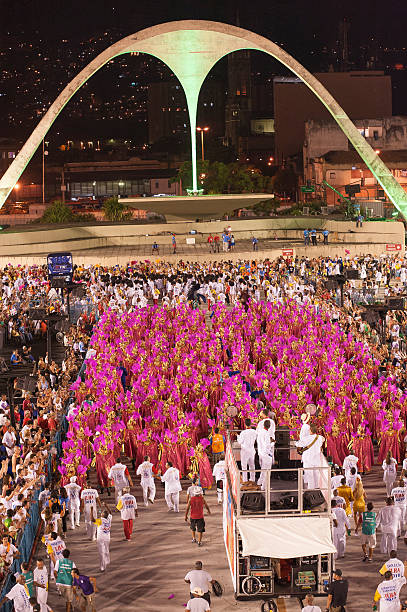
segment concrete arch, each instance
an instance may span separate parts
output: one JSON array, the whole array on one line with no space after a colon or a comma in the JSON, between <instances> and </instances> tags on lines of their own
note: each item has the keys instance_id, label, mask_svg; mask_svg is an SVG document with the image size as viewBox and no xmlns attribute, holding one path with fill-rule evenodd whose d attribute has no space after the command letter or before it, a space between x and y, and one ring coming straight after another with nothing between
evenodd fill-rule
<instances>
[{"instance_id":1,"label":"concrete arch","mask_svg":"<svg viewBox=\"0 0 407 612\"><path fill-rule=\"evenodd\" d=\"M145 53L154 56L167 64L177 77L185 90L190 120L192 168L193 168L193 189L197 191L196 154L196 117L199 92L205 78L215 64L224 56L234 51L245 49L262 51L274 57L299 77L323 103L374 175L385 191L392 202L403 215L407 217L407 195L386 166L374 151L333 97L314 76L290 55L270 40L241 28L217 22L188 20L163 24L151 27L124 38L106 49L87 65L63 90L48 110L30 136L15 159L0 180L0 209L51 126L53 122L76 91L98 70L115 57L122 54L133 52Z\"/></svg>"}]
</instances>

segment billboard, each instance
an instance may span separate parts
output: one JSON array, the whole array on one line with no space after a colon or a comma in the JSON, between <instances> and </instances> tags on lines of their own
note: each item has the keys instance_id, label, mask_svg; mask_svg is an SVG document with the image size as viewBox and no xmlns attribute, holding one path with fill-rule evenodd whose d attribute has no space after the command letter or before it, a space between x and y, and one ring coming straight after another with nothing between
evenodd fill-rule
<instances>
[{"instance_id":1,"label":"billboard","mask_svg":"<svg viewBox=\"0 0 407 612\"><path fill-rule=\"evenodd\" d=\"M236 565L237 561L236 540L236 518L234 508L234 504L228 478L226 478L224 482L223 518L224 540L233 586L236 593Z\"/></svg>"}]
</instances>

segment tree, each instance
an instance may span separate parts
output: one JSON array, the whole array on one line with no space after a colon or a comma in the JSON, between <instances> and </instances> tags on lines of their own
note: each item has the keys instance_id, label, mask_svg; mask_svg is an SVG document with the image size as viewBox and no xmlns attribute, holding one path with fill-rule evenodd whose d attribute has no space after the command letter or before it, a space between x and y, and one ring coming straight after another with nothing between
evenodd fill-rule
<instances>
[{"instance_id":1,"label":"tree","mask_svg":"<svg viewBox=\"0 0 407 612\"><path fill-rule=\"evenodd\" d=\"M294 171L290 166L286 168L280 168L274 176L273 175L272 182L273 188L275 193L281 194L285 193L291 196L295 195L297 187L297 176Z\"/></svg>"},{"instance_id":2,"label":"tree","mask_svg":"<svg viewBox=\"0 0 407 612\"><path fill-rule=\"evenodd\" d=\"M40 222L46 223L59 224L63 224L68 223L74 220L74 215L71 209L64 203L60 200L55 200L46 208Z\"/></svg>"},{"instance_id":3,"label":"tree","mask_svg":"<svg viewBox=\"0 0 407 612\"><path fill-rule=\"evenodd\" d=\"M122 201L121 203L116 195L106 200L103 205L103 209L105 217L108 221L118 222L122 221L126 221L132 218L132 211Z\"/></svg>"}]
</instances>

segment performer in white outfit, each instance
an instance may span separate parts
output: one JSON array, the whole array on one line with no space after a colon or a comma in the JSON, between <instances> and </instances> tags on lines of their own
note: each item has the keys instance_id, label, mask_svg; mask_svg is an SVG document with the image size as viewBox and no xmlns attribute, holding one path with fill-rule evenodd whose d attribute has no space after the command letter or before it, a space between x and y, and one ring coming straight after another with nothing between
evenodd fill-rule
<instances>
[{"instance_id":1,"label":"performer in white outfit","mask_svg":"<svg viewBox=\"0 0 407 612\"><path fill-rule=\"evenodd\" d=\"M399 480L398 486L394 487L391 492L391 496L394 498L395 506L400 508L401 512L401 521L403 528L406 521L407 501L407 490L404 479L401 476Z\"/></svg>"},{"instance_id":2,"label":"performer in white outfit","mask_svg":"<svg viewBox=\"0 0 407 612\"><path fill-rule=\"evenodd\" d=\"M127 468L126 466L119 461L117 461L110 469L108 476L109 479L113 480L115 492L115 500L117 505L119 497L122 495L122 490L130 485L133 486L133 484Z\"/></svg>"},{"instance_id":3,"label":"performer in white outfit","mask_svg":"<svg viewBox=\"0 0 407 612\"><path fill-rule=\"evenodd\" d=\"M354 467L357 469L358 457L352 454L350 454L344 459L343 463L343 467L344 473L346 479L350 476L351 468Z\"/></svg>"},{"instance_id":4,"label":"performer in white outfit","mask_svg":"<svg viewBox=\"0 0 407 612\"><path fill-rule=\"evenodd\" d=\"M156 489L154 479L153 469L153 465L150 461L150 458L147 454L144 458L144 462L138 466L136 474L141 476L141 486L143 491L143 495L144 505L148 508L148 500L153 504L155 499Z\"/></svg>"},{"instance_id":5,"label":"performer in white outfit","mask_svg":"<svg viewBox=\"0 0 407 612\"><path fill-rule=\"evenodd\" d=\"M84 514L85 526L87 535L90 540L96 540L96 526L92 518L92 512L93 516L97 516L97 503L101 509L102 506L97 489L90 488L87 483L82 491L80 496L81 500L81 510Z\"/></svg>"},{"instance_id":6,"label":"performer in white outfit","mask_svg":"<svg viewBox=\"0 0 407 612\"><path fill-rule=\"evenodd\" d=\"M257 438L257 434L251 423L250 419L246 418L245 421L245 425L247 429L243 430L237 437L237 441L240 445L241 449L240 454L242 477L243 482L247 482L248 476L247 467L249 467L250 473L250 481L255 482L255 443Z\"/></svg>"},{"instance_id":7,"label":"performer in white outfit","mask_svg":"<svg viewBox=\"0 0 407 612\"><path fill-rule=\"evenodd\" d=\"M217 492L218 504L222 503L223 495L223 491L225 484L226 477L225 466L225 460L221 459L221 460L217 462L214 466L213 471L213 476L217 486Z\"/></svg>"},{"instance_id":8,"label":"performer in white outfit","mask_svg":"<svg viewBox=\"0 0 407 612\"><path fill-rule=\"evenodd\" d=\"M304 413L301 416L302 425L300 431L299 440L302 441L310 435L310 427L309 423L310 419L310 414Z\"/></svg>"},{"instance_id":9,"label":"performer in white outfit","mask_svg":"<svg viewBox=\"0 0 407 612\"><path fill-rule=\"evenodd\" d=\"M322 467L322 447L325 441L324 437L317 434L317 427L315 423L310 426L310 433L305 439L296 441L296 446L304 449L301 457L303 468L318 468ZM304 484L309 489L314 489L319 487L320 479L320 471L315 469L304 469Z\"/></svg>"},{"instance_id":10,"label":"performer in white outfit","mask_svg":"<svg viewBox=\"0 0 407 612\"><path fill-rule=\"evenodd\" d=\"M71 522L71 529L75 529L75 524L80 527L80 495L81 487L76 484L76 476L70 477L70 483L65 485L65 487L68 497L68 506L69 514Z\"/></svg>"},{"instance_id":11,"label":"performer in white outfit","mask_svg":"<svg viewBox=\"0 0 407 612\"><path fill-rule=\"evenodd\" d=\"M38 559L37 562L36 567L33 572L34 585L36 588L36 595L38 604L40 604L40 612L48 612L48 607L47 603L48 595L48 572L42 559Z\"/></svg>"},{"instance_id":12,"label":"performer in white outfit","mask_svg":"<svg viewBox=\"0 0 407 612\"><path fill-rule=\"evenodd\" d=\"M391 457L390 450L387 454L386 458L383 462L382 466L384 474L383 475L383 480L385 484L386 488L386 493L389 497L397 476L397 461Z\"/></svg>"},{"instance_id":13,"label":"performer in white outfit","mask_svg":"<svg viewBox=\"0 0 407 612\"><path fill-rule=\"evenodd\" d=\"M102 573L110 563L110 536L112 519L112 515L108 507L105 503L104 505L106 509L102 513L101 518L94 521L97 527L97 543L100 560L100 568Z\"/></svg>"},{"instance_id":14,"label":"performer in white outfit","mask_svg":"<svg viewBox=\"0 0 407 612\"><path fill-rule=\"evenodd\" d=\"M386 501L386 506L379 511L377 515L377 527L380 527L382 532L381 543L380 549L382 553L389 554L392 550L397 551L397 536L401 527L401 512L400 508L395 506L393 498L388 497Z\"/></svg>"},{"instance_id":15,"label":"performer in white outfit","mask_svg":"<svg viewBox=\"0 0 407 612\"><path fill-rule=\"evenodd\" d=\"M179 470L173 466L172 462L168 461L166 464L166 471L161 479L165 484L165 498L169 511L179 512L179 494L182 489L180 482Z\"/></svg>"},{"instance_id":16,"label":"performer in white outfit","mask_svg":"<svg viewBox=\"0 0 407 612\"><path fill-rule=\"evenodd\" d=\"M344 557L346 546L346 529L350 530L351 526L350 521L344 509L337 506L336 500L332 500L331 504L333 516L333 542L335 547L337 551L335 555L335 559Z\"/></svg>"},{"instance_id":17,"label":"performer in white outfit","mask_svg":"<svg viewBox=\"0 0 407 612\"><path fill-rule=\"evenodd\" d=\"M265 490L266 473L264 470L271 469L273 464L274 446L275 439L272 436L270 432L270 421L266 420L262 429L257 433L257 441L260 465L262 470L257 484L260 485L262 490Z\"/></svg>"}]
</instances>

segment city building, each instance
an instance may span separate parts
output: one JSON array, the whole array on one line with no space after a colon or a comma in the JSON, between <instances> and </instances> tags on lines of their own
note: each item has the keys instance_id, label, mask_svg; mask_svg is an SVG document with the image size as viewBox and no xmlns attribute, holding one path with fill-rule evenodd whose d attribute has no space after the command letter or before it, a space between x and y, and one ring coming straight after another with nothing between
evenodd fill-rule
<instances>
[{"instance_id":1,"label":"city building","mask_svg":"<svg viewBox=\"0 0 407 612\"><path fill-rule=\"evenodd\" d=\"M4 173L8 167L12 162L16 156L20 147L20 143L14 139L4 138L0 138L0 176Z\"/></svg>"},{"instance_id":2,"label":"city building","mask_svg":"<svg viewBox=\"0 0 407 612\"><path fill-rule=\"evenodd\" d=\"M228 55L227 90L225 109L225 144L234 148L237 153L241 153L241 147L240 138L250 135L250 121L252 117L252 98L250 50L241 50Z\"/></svg>"},{"instance_id":3,"label":"city building","mask_svg":"<svg viewBox=\"0 0 407 612\"><path fill-rule=\"evenodd\" d=\"M324 106L306 85L298 77L275 77L274 83L275 154L277 162L281 163L289 157L298 155L302 152L305 134L305 123L309 120L328 120L331 116ZM391 78L380 71L356 71L354 72L336 72L318 73L314 75L327 89L342 107L352 120L361 119L373 119L392 116L392 99Z\"/></svg>"},{"instance_id":4,"label":"city building","mask_svg":"<svg viewBox=\"0 0 407 612\"><path fill-rule=\"evenodd\" d=\"M305 123L305 136L303 152L304 164L304 179L307 184L315 186L315 193L319 194L323 193L328 205L336 205L338 196L332 190L323 188L323 180L346 196L345 187L351 185L360 189L354 197L372 200L386 199L383 190L335 122L322 120L310 120ZM407 117L396 116L377 119L356 120L355 124L361 133L376 151L401 185L407 190Z\"/></svg>"}]
</instances>

